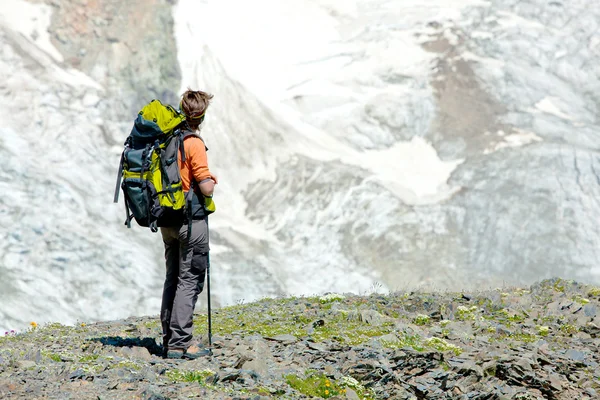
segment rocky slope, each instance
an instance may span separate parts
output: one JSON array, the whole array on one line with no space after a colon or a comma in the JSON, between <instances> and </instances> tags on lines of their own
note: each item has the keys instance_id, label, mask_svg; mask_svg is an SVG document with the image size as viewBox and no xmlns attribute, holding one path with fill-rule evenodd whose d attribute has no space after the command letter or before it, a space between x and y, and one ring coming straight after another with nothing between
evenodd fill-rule
<instances>
[{"instance_id":1,"label":"rocky slope","mask_svg":"<svg viewBox=\"0 0 600 400\"><path fill-rule=\"evenodd\" d=\"M200 398L228 399L305 398L362 399L594 399L599 397L600 328L597 320L600 303L600 288L557 279L538 283L528 288L506 288L483 292L441 293L412 292L364 296L330 294L320 297L268 299L214 310L214 342L212 355L192 361L161 359L159 323L155 318L131 318L127 320L66 326L56 324L32 326L28 332L7 333L0 341L0 394L1 398L100 399L165 399ZM206 343L206 314L197 314L195 320L197 335Z\"/></svg>"}]
</instances>

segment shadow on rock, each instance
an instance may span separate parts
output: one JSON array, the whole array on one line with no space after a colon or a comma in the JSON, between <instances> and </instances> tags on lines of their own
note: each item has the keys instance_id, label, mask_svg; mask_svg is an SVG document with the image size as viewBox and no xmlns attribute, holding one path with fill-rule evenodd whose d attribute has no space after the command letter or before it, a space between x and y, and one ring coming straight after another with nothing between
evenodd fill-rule
<instances>
[{"instance_id":1,"label":"shadow on rock","mask_svg":"<svg viewBox=\"0 0 600 400\"><path fill-rule=\"evenodd\" d=\"M163 347L157 344L154 338L147 337L142 339L138 337L123 338L119 336L114 337L107 337L93 338L89 339L90 341L97 342L101 343L106 346L125 347L143 347L147 349L150 354L158 356L162 356L163 352Z\"/></svg>"}]
</instances>

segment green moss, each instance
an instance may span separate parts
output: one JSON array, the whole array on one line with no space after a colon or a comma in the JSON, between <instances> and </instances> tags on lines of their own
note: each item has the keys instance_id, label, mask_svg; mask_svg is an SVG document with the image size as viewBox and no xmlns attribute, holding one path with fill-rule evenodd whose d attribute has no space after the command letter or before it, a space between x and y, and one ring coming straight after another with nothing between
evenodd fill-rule
<instances>
[{"instance_id":1,"label":"green moss","mask_svg":"<svg viewBox=\"0 0 600 400\"><path fill-rule=\"evenodd\" d=\"M335 340L341 343L352 345L362 344L373 337L382 336L393 331L395 325L391 322L387 322L379 326L372 326L356 318L349 318L357 312L345 312L345 310L333 314L323 312L326 305L316 302L313 306L310 316L300 313L290 317L290 310L279 303L269 308L258 307L254 304L233 306L225 308L214 314L212 322L215 332L222 335L227 334L237 334L245 336L255 334L268 337L284 334L290 334L300 338L310 337L314 341ZM195 315L195 334L203 334L207 333L207 315ZM323 325L310 325L317 320L323 320ZM265 310L260 312L256 309ZM263 300L262 302L273 300Z\"/></svg>"},{"instance_id":2,"label":"green moss","mask_svg":"<svg viewBox=\"0 0 600 400\"><path fill-rule=\"evenodd\" d=\"M550 332L550 328L547 326L538 326L536 327L538 334L543 337L544 337L548 336Z\"/></svg>"},{"instance_id":3,"label":"green moss","mask_svg":"<svg viewBox=\"0 0 600 400\"><path fill-rule=\"evenodd\" d=\"M522 288L518 288L514 290L514 292L515 294L521 297L527 294L530 294L531 292L532 291Z\"/></svg>"},{"instance_id":4,"label":"green moss","mask_svg":"<svg viewBox=\"0 0 600 400\"><path fill-rule=\"evenodd\" d=\"M345 299L345 297L344 295L332 293L332 294L325 295L320 297L319 300L320 303L329 303Z\"/></svg>"},{"instance_id":5,"label":"green moss","mask_svg":"<svg viewBox=\"0 0 600 400\"><path fill-rule=\"evenodd\" d=\"M142 324L145 328L152 329L161 329L161 324L160 320L156 319L154 320L146 321Z\"/></svg>"},{"instance_id":6,"label":"green moss","mask_svg":"<svg viewBox=\"0 0 600 400\"><path fill-rule=\"evenodd\" d=\"M524 321L526 317L526 313L517 313L506 309L502 309L495 313L495 315L499 321L500 320L506 322L515 323L519 323Z\"/></svg>"},{"instance_id":7,"label":"green moss","mask_svg":"<svg viewBox=\"0 0 600 400\"><path fill-rule=\"evenodd\" d=\"M62 330L69 329L69 327L61 324L59 323L50 323L45 325L44 325L43 329L50 330Z\"/></svg>"},{"instance_id":8,"label":"green moss","mask_svg":"<svg viewBox=\"0 0 600 400\"><path fill-rule=\"evenodd\" d=\"M491 338L490 337L490 342L506 342L510 344L512 342L517 342L532 343L538 340L539 338L537 335L525 332L516 332L518 333L504 334L499 334Z\"/></svg>"},{"instance_id":9,"label":"green moss","mask_svg":"<svg viewBox=\"0 0 600 400\"><path fill-rule=\"evenodd\" d=\"M557 317L556 316L552 316L548 315L543 317L539 320L539 321L543 323L547 323L557 321Z\"/></svg>"},{"instance_id":10,"label":"green moss","mask_svg":"<svg viewBox=\"0 0 600 400\"><path fill-rule=\"evenodd\" d=\"M578 329L577 327L571 324L562 324L559 329L561 332L569 336L574 334L577 333Z\"/></svg>"},{"instance_id":11,"label":"green moss","mask_svg":"<svg viewBox=\"0 0 600 400\"><path fill-rule=\"evenodd\" d=\"M266 396L270 396L272 391L265 387L259 387L257 392L259 395Z\"/></svg>"},{"instance_id":12,"label":"green moss","mask_svg":"<svg viewBox=\"0 0 600 400\"><path fill-rule=\"evenodd\" d=\"M328 321L324 327L315 330L311 337L314 341L322 341L332 339L344 344L353 345L358 345L366 342L372 338L388 334L393 331L393 324L389 323L378 327L369 325L360 321L348 321L343 318L335 318L334 320Z\"/></svg>"},{"instance_id":13,"label":"green moss","mask_svg":"<svg viewBox=\"0 0 600 400\"><path fill-rule=\"evenodd\" d=\"M209 369L201 370L200 371L196 370L185 371L177 369L173 370L166 371L166 377L175 382L196 382L202 385L206 385L207 378L214 376L215 372Z\"/></svg>"},{"instance_id":14,"label":"green moss","mask_svg":"<svg viewBox=\"0 0 600 400\"><path fill-rule=\"evenodd\" d=\"M97 374L105 370L105 366L100 364L86 364L81 367L81 369L85 372L89 374Z\"/></svg>"},{"instance_id":15,"label":"green moss","mask_svg":"<svg viewBox=\"0 0 600 400\"><path fill-rule=\"evenodd\" d=\"M314 371L307 371L303 377L296 375L287 375L284 377L287 383L295 390L307 396L327 399L336 396L345 396L346 388L350 388L363 400L370 400L374 399L374 395L371 390L367 389L354 378L345 376L338 380L331 380L323 374L317 373Z\"/></svg>"},{"instance_id":16,"label":"green moss","mask_svg":"<svg viewBox=\"0 0 600 400\"><path fill-rule=\"evenodd\" d=\"M455 345L450 343L443 339L435 337L432 337L425 340L424 343L425 348L432 349L443 352L447 351L451 351L457 356L461 354L463 350L459 347Z\"/></svg>"},{"instance_id":17,"label":"green moss","mask_svg":"<svg viewBox=\"0 0 600 400\"><path fill-rule=\"evenodd\" d=\"M413 322L417 325L425 325L429 323L430 321L430 317L426 315L420 314L418 314L413 320Z\"/></svg>"},{"instance_id":18,"label":"green moss","mask_svg":"<svg viewBox=\"0 0 600 400\"><path fill-rule=\"evenodd\" d=\"M589 297L600 297L600 287L593 287L589 289L588 294Z\"/></svg>"},{"instance_id":19,"label":"green moss","mask_svg":"<svg viewBox=\"0 0 600 400\"><path fill-rule=\"evenodd\" d=\"M400 318L400 314L398 311L386 309L384 309L380 311L385 315L390 317L394 319L398 319Z\"/></svg>"},{"instance_id":20,"label":"green moss","mask_svg":"<svg viewBox=\"0 0 600 400\"><path fill-rule=\"evenodd\" d=\"M423 344L423 339L418 335L403 334L401 338L399 338L395 341L383 341L382 344L385 347L394 349L411 348L417 351L424 351L425 347Z\"/></svg>"},{"instance_id":21,"label":"green moss","mask_svg":"<svg viewBox=\"0 0 600 400\"><path fill-rule=\"evenodd\" d=\"M285 376L286 383L292 387L292 388L305 395L313 397L325 398L325 399L343 394L343 388L328 379L325 375L309 373L304 377L300 377L296 375L289 375Z\"/></svg>"},{"instance_id":22,"label":"green moss","mask_svg":"<svg viewBox=\"0 0 600 400\"><path fill-rule=\"evenodd\" d=\"M282 315L274 317L268 312L262 313L234 314L223 312L213 314L212 322L217 334L239 334L246 335L259 334L263 336L274 336L282 334L291 334L295 336L302 336L307 334L304 326L306 319L299 317L295 320L304 322L296 322L287 315ZM207 333L207 315L200 315L195 318L195 331L198 335Z\"/></svg>"},{"instance_id":23,"label":"green moss","mask_svg":"<svg viewBox=\"0 0 600 400\"><path fill-rule=\"evenodd\" d=\"M483 315L483 319L490 320L502 323L509 327L522 322L525 321L528 315L524 310L520 313L514 312L504 308L500 308L490 313Z\"/></svg>"},{"instance_id":24,"label":"green moss","mask_svg":"<svg viewBox=\"0 0 600 400\"><path fill-rule=\"evenodd\" d=\"M583 298L584 297L578 295L573 297L573 301L574 301L580 304L584 305L589 303L590 301L589 299Z\"/></svg>"},{"instance_id":25,"label":"green moss","mask_svg":"<svg viewBox=\"0 0 600 400\"><path fill-rule=\"evenodd\" d=\"M514 340L527 343L531 343L536 341L539 339L536 335L528 333L514 333L508 336Z\"/></svg>"},{"instance_id":26,"label":"green moss","mask_svg":"<svg viewBox=\"0 0 600 400\"><path fill-rule=\"evenodd\" d=\"M92 355L86 355L79 358L79 362L82 363L88 363L96 361L98 359L99 355L95 354L90 354Z\"/></svg>"},{"instance_id":27,"label":"green moss","mask_svg":"<svg viewBox=\"0 0 600 400\"><path fill-rule=\"evenodd\" d=\"M43 351L41 352L42 356L43 356L55 362L62 362L61 357L59 354L45 351Z\"/></svg>"},{"instance_id":28,"label":"green moss","mask_svg":"<svg viewBox=\"0 0 600 400\"><path fill-rule=\"evenodd\" d=\"M564 293L566 288L567 283L565 280L558 278L559 279L555 279L552 285L552 287L555 291L559 292Z\"/></svg>"},{"instance_id":29,"label":"green moss","mask_svg":"<svg viewBox=\"0 0 600 400\"><path fill-rule=\"evenodd\" d=\"M125 360L121 361L120 361L116 364L112 364L110 368L113 369L123 368L138 371L142 369L142 366L132 361Z\"/></svg>"},{"instance_id":30,"label":"green moss","mask_svg":"<svg viewBox=\"0 0 600 400\"><path fill-rule=\"evenodd\" d=\"M0 337L0 345L3 345L22 340L19 336L15 335L8 335Z\"/></svg>"},{"instance_id":31,"label":"green moss","mask_svg":"<svg viewBox=\"0 0 600 400\"><path fill-rule=\"evenodd\" d=\"M476 319L475 318L475 314L479 307L475 306L468 307L462 306L458 306L457 310L455 311L455 315L456 319L463 321L472 320Z\"/></svg>"},{"instance_id":32,"label":"green moss","mask_svg":"<svg viewBox=\"0 0 600 400\"><path fill-rule=\"evenodd\" d=\"M433 337L425 339L418 335L413 335L405 334L395 341L383 341L382 344L384 347L396 349L407 348L411 348L417 351L435 350L443 352L450 351L459 356L464 351L460 347L448 342L441 338Z\"/></svg>"}]
</instances>

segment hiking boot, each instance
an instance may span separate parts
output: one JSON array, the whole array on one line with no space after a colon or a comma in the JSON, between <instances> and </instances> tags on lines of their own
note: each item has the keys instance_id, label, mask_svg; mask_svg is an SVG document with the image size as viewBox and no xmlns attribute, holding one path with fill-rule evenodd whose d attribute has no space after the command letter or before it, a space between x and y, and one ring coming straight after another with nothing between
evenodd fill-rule
<instances>
[{"instance_id":1,"label":"hiking boot","mask_svg":"<svg viewBox=\"0 0 600 400\"><path fill-rule=\"evenodd\" d=\"M169 349L167 352L166 358L173 359L195 359L204 356L213 354L209 349L203 349L196 345L192 345L185 350L181 349Z\"/></svg>"},{"instance_id":2,"label":"hiking boot","mask_svg":"<svg viewBox=\"0 0 600 400\"><path fill-rule=\"evenodd\" d=\"M179 349L169 349L165 352L164 357L164 358L171 359L180 359L183 357L184 351L185 350Z\"/></svg>"},{"instance_id":3,"label":"hiking boot","mask_svg":"<svg viewBox=\"0 0 600 400\"><path fill-rule=\"evenodd\" d=\"M203 356L212 355L212 353L210 349L205 349L201 348L197 345L194 344L187 348L183 354L183 358L188 359L195 359Z\"/></svg>"}]
</instances>

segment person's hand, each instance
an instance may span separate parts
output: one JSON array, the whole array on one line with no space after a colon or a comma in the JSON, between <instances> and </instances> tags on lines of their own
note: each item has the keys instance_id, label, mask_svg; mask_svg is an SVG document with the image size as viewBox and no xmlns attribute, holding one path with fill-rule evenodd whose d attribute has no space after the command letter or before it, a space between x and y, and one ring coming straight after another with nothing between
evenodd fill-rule
<instances>
[{"instance_id":1,"label":"person's hand","mask_svg":"<svg viewBox=\"0 0 600 400\"><path fill-rule=\"evenodd\" d=\"M216 185L217 183L218 185L218 179L216 175L211 174L210 179L212 179Z\"/></svg>"}]
</instances>

